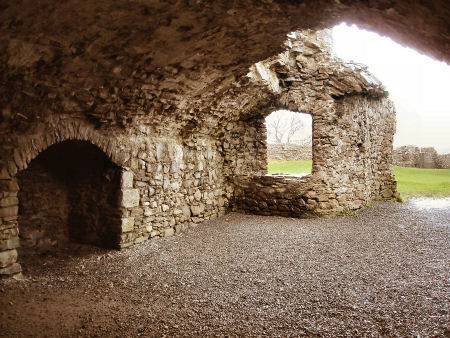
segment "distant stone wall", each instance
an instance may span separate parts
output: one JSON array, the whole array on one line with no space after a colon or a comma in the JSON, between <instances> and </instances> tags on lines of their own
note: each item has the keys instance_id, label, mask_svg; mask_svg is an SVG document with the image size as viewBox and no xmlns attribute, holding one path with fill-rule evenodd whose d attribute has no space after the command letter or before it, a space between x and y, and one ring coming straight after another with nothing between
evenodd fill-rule
<instances>
[{"instance_id":1,"label":"distant stone wall","mask_svg":"<svg viewBox=\"0 0 450 338\"><path fill-rule=\"evenodd\" d=\"M307 160L312 159L312 146L306 146L295 144L267 144L267 156L268 160Z\"/></svg>"},{"instance_id":2,"label":"distant stone wall","mask_svg":"<svg viewBox=\"0 0 450 338\"><path fill-rule=\"evenodd\" d=\"M450 154L443 155L439 155L436 150L432 147L426 147L422 148L414 146L403 146L394 150L393 155L394 165L405 167L428 168L450 168Z\"/></svg>"},{"instance_id":3,"label":"distant stone wall","mask_svg":"<svg viewBox=\"0 0 450 338\"><path fill-rule=\"evenodd\" d=\"M442 155L439 155L438 162L439 167L442 168L446 169L450 169L450 154L446 154Z\"/></svg>"}]
</instances>

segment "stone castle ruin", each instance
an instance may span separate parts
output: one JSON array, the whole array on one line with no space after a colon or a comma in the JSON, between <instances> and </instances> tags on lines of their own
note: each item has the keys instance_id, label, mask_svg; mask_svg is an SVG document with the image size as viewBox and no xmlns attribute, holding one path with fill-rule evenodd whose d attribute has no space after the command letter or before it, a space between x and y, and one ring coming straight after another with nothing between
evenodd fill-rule
<instances>
[{"instance_id":1,"label":"stone castle ruin","mask_svg":"<svg viewBox=\"0 0 450 338\"><path fill-rule=\"evenodd\" d=\"M330 53L325 32L316 29L330 26L350 6L327 3L330 10L324 12L319 2L303 4L287 1L269 1L256 8L249 2L207 4L200 1L150 2L88 2L70 1L64 4L48 1L19 4L11 1L0 4L0 92L0 276L11 276L21 272L19 246L38 252L73 241L109 248L125 248L152 238L181 232L191 225L216 218L231 210L256 214L301 217L327 215L360 208L373 201L392 199L397 192L391 169L395 111L382 85L360 65L343 63ZM267 159L265 117L277 108L310 113L313 121L313 167L311 175L300 178L266 175ZM293 17L310 17L300 24Z\"/></svg>"}]
</instances>

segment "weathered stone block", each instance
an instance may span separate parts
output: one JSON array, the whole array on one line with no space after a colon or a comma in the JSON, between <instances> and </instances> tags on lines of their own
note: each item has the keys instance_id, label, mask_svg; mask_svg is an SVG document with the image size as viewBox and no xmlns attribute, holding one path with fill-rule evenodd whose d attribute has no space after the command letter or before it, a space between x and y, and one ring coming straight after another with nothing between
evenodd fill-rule
<instances>
[{"instance_id":1,"label":"weathered stone block","mask_svg":"<svg viewBox=\"0 0 450 338\"><path fill-rule=\"evenodd\" d=\"M11 197L6 197L0 200L0 207L5 207L14 206L18 205L18 199L17 197L13 197L9 196Z\"/></svg>"},{"instance_id":2,"label":"weathered stone block","mask_svg":"<svg viewBox=\"0 0 450 338\"><path fill-rule=\"evenodd\" d=\"M123 173L122 171L121 182L121 187L124 189L129 188L133 188L133 182L134 176L133 172L129 171L124 171Z\"/></svg>"},{"instance_id":3,"label":"weathered stone block","mask_svg":"<svg viewBox=\"0 0 450 338\"><path fill-rule=\"evenodd\" d=\"M137 238L136 238L133 243L136 244L142 243L143 242L149 238L145 236L141 236Z\"/></svg>"},{"instance_id":4,"label":"weathered stone block","mask_svg":"<svg viewBox=\"0 0 450 338\"><path fill-rule=\"evenodd\" d=\"M121 205L126 208L131 208L135 207L139 205L140 196L139 191L138 189L123 189L122 192Z\"/></svg>"},{"instance_id":5,"label":"weathered stone block","mask_svg":"<svg viewBox=\"0 0 450 338\"><path fill-rule=\"evenodd\" d=\"M181 215L183 212L181 209L177 208L175 210L174 208L173 215Z\"/></svg>"},{"instance_id":6,"label":"weathered stone block","mask_svg":"<svg viewBox=\"0 0 450 338\"><path fill-rule=\"evenodd\" d=\"M202 196L200 190L197 189L194 195L195 200L200 201Z\"/></svg>"},{"instance_id":7,"label":"weathered stone block","mask_svg":"<svg viewBox=\"0 0 450 338\"><path fill-rule=\"evenodd\" d=\"M205 205L201 204L199 205L195 205L190 207L191 209L192 215L197 216L201 215L205 210Z\"/></svg>"},{"instance_id":8,"label":"weathered stone block","mask_svg":"<svg viewBox=\"0 0 450 338\"><path fill-rule=\"evenodd\" d=\"M182 224L179 224L175 225L175 231L178 235L179 234L183 231L183 226Z\"/></svg>"},{"instance_id":9,"label":"weathered stone block","mask_svg":"<svg viewBox=\"0 0 450 338\"><path fill-rule=\"evenodd\" d=\"M10 175L6 167L2 166L0 169L0 180L6 180L10 178Z\"/></svg>"},{"instance_id":10,"label":"weathered stone block","mask_svg":"<svg viewBox=\"0 0 450 338\"><path fill-rule=\"evenodd\" d=\"M13 264L4 268L0 268L0 275L7 276L17 274L21 272L22 270L20 264L16 263Z\"/></svg>"},{"instance_id":11,"label":"weathered stone block","mask_svg":"<svg viewBox=\"0 0 450 338\"><path fill-rule=\"evenodd\" d=\"M18 211L18 206L10 206L6 207L1 207L0 210L0 217L12 217L17 215Z\"/></svg>"},{"instance_id":12,"label":"weathered stone block","mask_svg":"<svg viewBox=\"0 0 450 338\"><path fill-rule=\"evenodd\" d=\"M134 217L129 217L127 218L122 218L121 221L121 226L122 232L131 232L134 228L135 221Z\"/></svg>"},{"instance_id":13,"label":"weathered stone block","mask_svg":"<svg viewBox=\"0 0 450 338\"><path fill-rule=\"evenodd\" d=\"M18 237L15 237L0 241L0 251L15 249L19 247L20 246L20 242Z\"/></svg>"},{"instance_id":14,"label":"weathered stone block","mask_svg":"<svg viewBox=\"0 0 450 338\"><path fill-rule=\"evenodd\" d=\"M8 266L16 262L17 260L17 250L13 249L12 250L8 250L0 252L0 267L3 268Z\"/></svg>"},{"instance_id":15,"label":"weathered stone block","mask_svg":"<svg viewBox=\"0 0 450 338\"><path fill-rule=\"evenodd\" d=\"M188 205L183 205L181 208L184 218L186 219L190 218L191 214L191 210Z\"/></svg>"},{"instance_id":16,"label":"weathered stone block","mask_svg":"<svg viewBox=\"0 0 450 338\"><path fill-rule=\"evenodd\" d=\"M169 237L174 235L174 229L172 228L166 228L168 229L164 229L163 232L163 236L165 237Z\"/></svg>"},{"instance_id":17,"label":"weathered stone block","mask_svg":"<svg viewBox=\"0 0 450 338\"><path fill-rule=\"evenodd\" d=\"M156 230L152 230L154 231L151 231L150 236L152 238L158 236L159 236L160 232Z\"/></svg>"}]
</instances>

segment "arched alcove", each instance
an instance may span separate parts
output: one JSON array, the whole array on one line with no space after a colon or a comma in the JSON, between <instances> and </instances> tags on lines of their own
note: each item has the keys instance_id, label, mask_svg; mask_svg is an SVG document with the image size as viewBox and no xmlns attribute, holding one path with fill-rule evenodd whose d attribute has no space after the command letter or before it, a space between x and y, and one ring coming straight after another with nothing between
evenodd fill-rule
<instances>
[{"instance_id":1,"label":"arched alcove","mask_svg":"<svg viewBox=\"0 0 450 338\"><path fill-rule=\"evenodd\" d=\"M18 195L19 203L19 212L18 217L19 233L22 250L33 252L53 251L66 246L70 242L76 242L111 248L117 246L120 240L120 214L119 199L121 170L99 148L86 141L68 140L53 145L42 152L29 163L28 167L18 174L19 191Z\"/></svg>"}]
</instances>

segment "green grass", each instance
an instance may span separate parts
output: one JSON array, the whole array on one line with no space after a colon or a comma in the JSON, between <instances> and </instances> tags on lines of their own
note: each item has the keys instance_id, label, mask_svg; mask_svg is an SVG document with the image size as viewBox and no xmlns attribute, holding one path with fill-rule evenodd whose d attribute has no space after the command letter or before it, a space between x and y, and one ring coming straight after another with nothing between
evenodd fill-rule
<instances>
[{"instance_id":1,"label":"green grass","mask_svg":"<svg viewBox=\"0 0 450 338\"><path fill-rule=\"evenodd\" d=\"M450 169L426 169L418 168L394 167L394 171L397 182L397 186L398 190L402 196L422 196L437 197L450 196Z\"/></svg>"},{"instance_id":2,"label":"green grass","mask_svg":"<svg viewBox=\"0 0 450 338\"><path fill-rule=\"evenodd\" d=\"M422 196L437 197L450 196L450 169L426 169L416 168L394 167L394 173L398 183L398 190L402 196L406 197L417 196ZM268 170L269 174L280 173L287 174L310 173L312 162L311 160L298 160L294 161L270 161L268 165Z\"/></svg>"},{"instance_id":3,"label":"green grass","mask_svg":"<svg viewBox=\"0 0 450 338\"><path fill-rule=\"evenodd\" d=\"M293 160L289 161L276 160L272 161L269 161L268 166L268 173L273 174L277 173L286 174L311 173L312 164L312 160Z\"/></svg>"}]
</instances>

